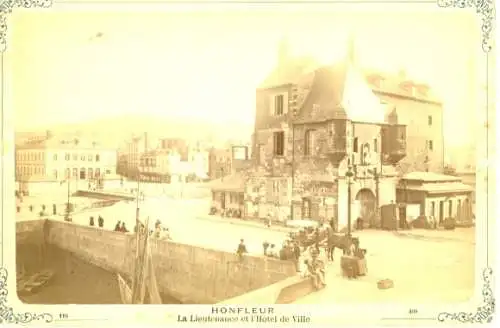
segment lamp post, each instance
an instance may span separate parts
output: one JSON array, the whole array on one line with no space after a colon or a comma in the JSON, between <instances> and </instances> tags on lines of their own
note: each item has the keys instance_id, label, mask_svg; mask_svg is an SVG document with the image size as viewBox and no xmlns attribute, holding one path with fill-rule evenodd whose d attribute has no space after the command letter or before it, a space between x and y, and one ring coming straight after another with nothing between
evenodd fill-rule
<instances>
[{"instance_id":1,"label":"lamp post","mask_svg":"<svg viewBox=\"0 0 500 328\"><path fill-rule=\"evenodd\" d=\"M70 178L71 180L70 175L68 172L67 181L67 200L65 214L64 220L67 221L71 221L70 216Z\"/></svg>"},{"instance_id":2,"label":"lamp post","mask_svg":"<svg viewBox=\"0 0 500 328\"><path fill-rule=\"evenodd\" d=\"M347 188L348 186L347 193L347 205L348 225L348 235L350 238L351 234L351 190L352 178L354 175L352 171L352 167L350 165L345 175L347 179Z\"/></svg>"}]
</instances>

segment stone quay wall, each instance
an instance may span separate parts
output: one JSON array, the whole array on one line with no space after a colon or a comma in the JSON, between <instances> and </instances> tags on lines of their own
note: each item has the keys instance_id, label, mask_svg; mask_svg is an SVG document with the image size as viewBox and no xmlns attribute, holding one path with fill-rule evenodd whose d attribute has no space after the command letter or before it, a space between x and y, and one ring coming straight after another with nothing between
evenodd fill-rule
<instances>
[{"instance_id":1,"label":"stone quay wall","mask_svg":"<svg viewBox=\"0 0 500 328\"><path fill-rule=\"evenodd\" d=\"M292 262L247 255L241 263L236 254L162 240L155 240L153 247L153 259L156 270L156 276L160 291L173 297L184 303L209 304L214 304L278 282L296 274L295 267ZM135 234L110 231L88 226L83 226L67 222L46 220L45 241L62 249L68 251L92 264L110 271L121 274L130 279L132 274L136 249ZM18 222L17 229L19 238L28 228L24 226L25 222ZM39 223L39 228L43 230L43 224Z\"/></svg>"}]
</instances>

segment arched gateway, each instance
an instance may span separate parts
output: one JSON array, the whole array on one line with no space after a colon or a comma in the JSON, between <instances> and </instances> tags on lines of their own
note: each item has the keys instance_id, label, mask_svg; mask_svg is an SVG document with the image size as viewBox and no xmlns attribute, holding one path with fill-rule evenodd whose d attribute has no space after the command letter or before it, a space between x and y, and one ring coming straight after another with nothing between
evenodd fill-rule
<instances>
[{"instance_id":1,"label":"arched gateway","mask_svg":"<svg viewBox=\"0 0 500 328\"><path fill-rule=\"evenodd\" d=\"M364 224L372 223L375 218L376 214L376 201L374 193L370 189L364 188L357 193L355 200L359 202L359 218L362 219ZM357 219L358 217L354 218Z\"/></svg>"}]
</instances>

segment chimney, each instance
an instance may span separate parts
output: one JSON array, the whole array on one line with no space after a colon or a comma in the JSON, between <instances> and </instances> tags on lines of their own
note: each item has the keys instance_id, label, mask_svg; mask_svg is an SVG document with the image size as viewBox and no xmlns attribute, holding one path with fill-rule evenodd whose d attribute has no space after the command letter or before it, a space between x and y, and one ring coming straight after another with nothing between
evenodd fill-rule
<instances>
[{"instance_id":1,"label":"chimney","mask_svg":"<svg viewBox=\"0 0 500 328\"><path fill-rule=\"evenodd\" d=\"M280 41L278 49L278 65L280 65L285 64L288 59L289 59L290 53L290 47L288 38L285 35Z\"/></svg>"},{"instance_id":2,"label":"chimney","mask_svg":"<svg viewBox=\"0 0 500 328\"><path fill-rule=\"evenodd\" d=\"M352 32L351 32L348 39L347 52L347 58L349 62L351 65L355 65L356 64L355 37L354 33Z\"/></svg>"}]
</instances>

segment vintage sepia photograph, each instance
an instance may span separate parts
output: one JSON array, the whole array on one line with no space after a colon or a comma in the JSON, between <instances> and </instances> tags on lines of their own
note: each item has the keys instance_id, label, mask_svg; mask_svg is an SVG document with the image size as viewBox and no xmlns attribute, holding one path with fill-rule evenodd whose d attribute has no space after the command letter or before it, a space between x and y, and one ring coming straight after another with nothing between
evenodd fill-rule
<instances>
[{"instance_id":1,"label":"vintage sepia photograph","mask_svg":"<svg viewBox=\"0 0 500 328\"><path fill-rule=\"evenodd\" d=\"M22 3L0 0L2 23L2 116L4 153L2 159L2 288L10 290L1 303L18 303L0 322L52 321L56 315L42 306L25 314L23 308L35 305L91 304L108 305L209 305L208 309L175 314L176 322L205 323L242 321L257 324L335 322L328 314L277 316L274 305L344 306L400 304L407 312L391 315L400 318L419 317L419 303L428 307L425 321L487 322L493 314L491 239L487 181L483 165L488 159L488 111L492 96L488 78L493 4L487 1L465 1L463 6L447 0L421 4L325 5L266 5L223 7L213 4L132 7L118 4L104 7L29 0ZM469 304L461 314L444 312L439 307Z\"/></svg>"}]
</instances>

